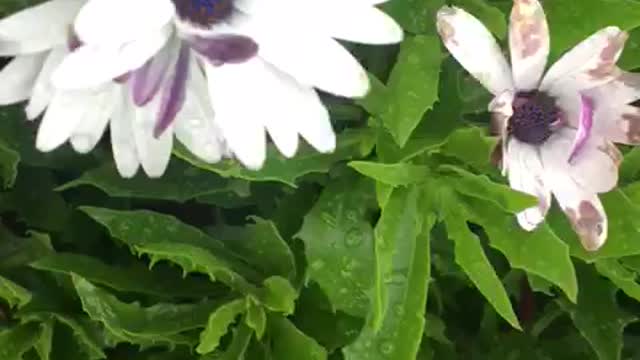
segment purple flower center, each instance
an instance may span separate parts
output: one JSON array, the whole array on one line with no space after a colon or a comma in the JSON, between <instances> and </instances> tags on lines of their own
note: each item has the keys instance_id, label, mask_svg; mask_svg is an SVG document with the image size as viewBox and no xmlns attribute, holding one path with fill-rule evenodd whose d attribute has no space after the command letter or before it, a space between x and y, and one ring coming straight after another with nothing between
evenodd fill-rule
<instances>
[{"instance_id":1,"label":"purple flower center","mask_svg":"<svg viewBox=\"0 0 640 360\"><path fill-rule=\"evenodd\" d=\"M508 133L522 142L537 145L544 143L551 135L560 117L560 111L556 106L555 99L544 93L535 90L528 92L519 92L516 96L513 102L513 114L509 121L508 128Z\"/></svg>"},{"instance_id":2,"label":"purple flower center","mask_svg":"<svg viewBox=\"0 0 640 360\"><path fill-rule=\"evenodd\" d=\"M208 28L227 19L232 15L233 9L233 0L172 0L179 18L197 27Z\"/></svg>"}]
</instances>

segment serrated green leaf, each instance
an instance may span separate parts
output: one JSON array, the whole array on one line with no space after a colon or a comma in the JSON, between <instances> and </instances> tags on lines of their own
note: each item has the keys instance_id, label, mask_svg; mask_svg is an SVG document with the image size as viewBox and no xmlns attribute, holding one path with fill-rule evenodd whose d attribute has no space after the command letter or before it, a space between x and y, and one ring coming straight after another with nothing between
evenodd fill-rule
<instances>
[{"instance_id":1,"label":"serrated green leaf","mask_svg":"<svg viewBox=\"0 0 640 360\"><path fill-rule=\"evenodd\" d=\"M171 161L161 179L151 179L144 174L140 173L136 177L129 179L122 178L117 171L114 164L109 163L85 173L80 177L57 188L58 192L85 185L97 187L110 196L136 198L159 199L182 202L202 196L231 190L228 187L229 180L207 171L187 165L184 161Z\"/></svg>"},{"instance_id":2,"label":"serrated green leaf","mask_svg":"<svg viewBox=\"0 0 640 360\"><path fill-rule=\"evenodd\" d=\"M405 232L398 230L386 234L394 237L393 246L392 272L390 277L385 284L388 288L388 300L385 304L384 316L379 329L375 328L375 311L371 314L365 327L356 341L345 348L344 352L346 360L370 359L375 360L379 359L410 360L416 359L423 336L425 321L424 315L430 278L430 233L436 218L433 214L418 214L416 204L407 204L409 208L413 207L413 215L410 210L402 213L407 216L421 219L408 221L417 221L421 226L415 233L412 229ZM383 211L393 211L396 207L393 203L397 201L395 198L416 201L418 196L413 194L417 189L397 193L394 190L394 195L387 206ZM401 223L397 225L410 227L415 225Z\"/></svg>"},{"instance_id":3,"label":"serrated green leaf","mask_svg":"<svg viewBox=\"0 0 640 360\"><path fill-rule=\"evenodd\" d=\"M83 309L92 320L101 322L116 342L128 342L145 346L149 346L161 344L172 346L180 344L191 345L194 341L181 333L191 330L205 327L206 319L211 312L218 307L218 302L208 301L200 303L180 305L164 303L145 308L135 302L129 304L122 302L106 291L95 286L88 281L74 274L72 278L75 289L82 303Z\"/></svg>"},{"instance_id":4,"label":"serrated green leaf","mask_svg":"<svg viewBox=\"0 0 640 360\"><path fill-rule=\"evenodd\" d=\"M596 270L602 275L609 279L621 290L627 295L640 301L640 284L636 281L637 275L623 266L617 259L603 259L595 262Z\"/></svg>"},{"instance_id":5,"label":"serrated green leaf","mask_svg":"<svg viewBox=\"0 0 640 360\"><path fill-rule=\"evenodd\" d=\"M232 226L224 226L212 228L209 232L218 239L222 241L226 247L243 258L247 262L259 268L264 274L273 275L279 275L290 279L294 279L296 274L295 261L293 254L289 246L282 237L280 233L273 222L254 217L255 224L248 224L242 227Z\"/></svg>"},{"instance_id":6,"label":"serrated green leaf","mask_svg":"<svg viewBox=\"0 0 640 360\"><path fill-rule=\"evenodd\" d=\"M196 349L199 354L206 354L212 352L218 348L221 339L228 331L229 326L234 323L236 318L247 310L247 303L245 299L237 299L224 304L219 307L209 315L208 321L205 329L200 335L200 342Z\"/></svg>"},{"instance_id":7,"label":"serrated green leaf","mask_svg":"<svg viewBox=\"0 0 640 360\"><path fill-rule=\"evenodd\" d=\"M388 83L388 93L387 106L381 117L385 126L393 136L396 142L402 147L406 144L410 136L421 120L426 111L432 107L437 98L441 59L439 38L435 36L418 35L413 37L407 37L402 43L396 64L391 73Z\"/></svg>"},{"instance_id":8,"label":"serrated green leaf","mask_svg":"<svg viewBox=\"0 0 640 360\"><path fill-rule=\"evenodd\" d=\"M479 239L468 227L466 220L471 218L467 209L455 195L443 193L446 198L446 211L444 218L449 236L455 242L455 261L464 271L478 289L500 315L515 328L521 329L519 322L514 312L506 291L500 279L486 256Z\"/></svg>"},{"instance_id":9,"label":"serrated green leaf","mask_svg":"<svg viewBox=\"0 0 640 360\"><path fill-rule=\"evenodd\" d=\"M297 236L304 241L306 257L308 264L308 278L316 282L327 295L334 310L341 310L348 314L364 317L368 311L369 301L367 293L373 284L371 275L374 268L373 229L367 218L367 211L376 207L373 181L349 175L337 180L327 186L313 208L305 217L303 225Z\"/></svg>"},{"instance_id":10,"label":"serrated green leaf","mask_svg":"<svg viewBox=\"0 0 640 360\"><path fill-rule=\"evenodd\" d=\"M522 193L512 189L508 186L491 181L486 175L476 175L466 171L461 168L451 165L442 165L439 169L455 174L455 175L449 178L452 187L461 194L491 202L508 212L516 213L530 207L537 205L537 199L529 194Z\"/></svg>"},{"instance_id":11,"label":"serrated green leaf","mask_svg":"<svg viewBox=\"0 0 640 360\"><path fill-rule=\"evenodd\" d=\"M31 301L32 294L28 290L14 282L4 277L0 276L0 298L5 299L10 306L19 308L25 305Z\"/></svg>"},{"instance_id":12,"label":"serrated green leaf","mask_svg":"<svg viewBox=\"0 0 640 360\"><path fill-rule=\"evenodd\" d=\"M637 320L637 317L626 313L619 308L615 298L616 289L610 282L599 277L592 268L583 265L578 268L578 276L580 287L577 304L573 305L565 301L558 300L559 305L568 312L579 332L591 345L600 360L611 360L620 359L622 347L622 333L627 324Z\"/></svg>"},{"instance_id":13,"label":"serrated green leaf","mask_svg":"<svg viewBox=\"0 0 640 360\"><path fill-rule=\"evenodd\" d=\"M262 338L265 332L267 324L267 320L266 313L263 307L254 302L255 301L249 300L248 305L247 312L245 318L245 323L252 329L253 329L258 339Z\"/></svg>"},{"instance_id":14,"label":"serrated green leaf","mask_svg":"<svg viewBox=\"0 0 640 360\"><path fill-rule=\"evenodd\" d=\"M273 147L269 147L267 159L260 171L248 170L238 163L233 161L224 161L214 164L205 163L197 158L182 147L178 146L174 150L175 155L199 168L216 173L224 177L233 177L257 182L274 181L295 187L297 179L305 175L313 173L326 173L338 162L366 156L372 149L373 144L372 139L374 135L367 129L345 131L338 136L336 150L330 154L322 154L307 146L299 150L295 158L287 159L278 153ZM372 144L363 148L361 144Z\"/></svg>"},{"instance_id":15,"label":"serrated green leaf","mask_svg":"<svg viewBox=\"0 0 640 360\"><path fill-rule=\"evenodd\" d=\"M177 272L169 271L150 270L143 265L126 267L108 265L96 258L70 253L55 253L31 263L30 266L40 270L70 275L76 274L95 284L104 285L119 291L143 293L163 297L181 296L186 297L203 297L219 293L220 289L207 282L198 281L191 279L183 279Z\"/></svg>"},{"instance_id":16,"label":"serrated green leaf","mask_svg":"<svg viewBox=\"0 0 640 360\"><path fill-rule=\"evenodd\" d=\"M225 351L225 352L217 356L210 358L206 358L204 357L199 360L207 360L211 359L218 360L244 360L247 349L253 336L253 330L244 323L242 323L234 329L234 333L233 338L231 343Z\"/></svg>"},{"instance_id":17,"label":"serrated green leaf","mask_svg":"<svg viewBox=\"0 0 640 360\"><path fill-rule=\"evenodd\" d=\"M574 267L570 257L568 246L545 224L540 225L534 232L526 232L518 226L514 216L503 213L485 202L468 202L469 208L473 213L474 221L483 226L489 237L490 245L504 254L512 268L521 269L549 281L560 288L571 301L575 302L578 294L578 286Z\"/></svg>"},{"instance_id":18,"label":"serrated green leaf","mask_svg":"<svg viewBox=\"0 0 640 360\"><path fill-rule=\"evenodd\" d=\"M23 360L23 354L30 350L37 342L42 331L40 325L33 323L28 324L19 325L7 330L0 332L0 359L7 360Z\"/></svg>"},{"instance_id":19,"label":"serrated green leaf","mask_svg":"<svg viewBox=\"0 0 640 360\"><path fill-rule=\"evenodd\" d=\"M25 265L40 258L44 257L52 253L53 249L49 237L43 234L32 232L29 237L23 238L16 236L0 225L0 268L13 268Z\"/></svg>"},{"instance_id":20,"label":"serrated green leaf","mask_svg":"<svg viewBox=\"0 0 640 360\"><path fill-rule=\"evenodd\" d=\"M40 324L41 328L41 332L40 337L34 345L34 347L40 358L40 360L49 360L51 355L52 346L53 338L54 324L53 320L49 320Z\"/></svg>"},{"instance_id":21,"label":"serrated green leaf","mask_svg":"<svg viewBox=\"0 0 640 360\"><path fill-rule=\"evenodd\" d=\"M435 35L436 31L435 22L425 21L425 19L434 19L439 8L445 4L445 0L434 0L430 1L418 0L407 0L403 1L389 1L382 6L405 30L412 33L421 34L425 33Z\"/></svg>"},{"instance_id":22,"label":"serrated green leaf","mask_svg":"<svg viewBox=\"0 0 640 360\"><path fill-rule=\"evenodd\" d=\"M383 184L393 186L403 186L423 182L430 174L429 167L422 165L415 165L407 163L388 164L364 161L354 161L347 164L360 173L377 181Z\"/></svg>"},{"instance_id":23,"label":"serrated green leaf","mask_svg":"<svg viewBox=\"0 0 640 360\"><path fill-rule=\"evenodd\" d=\"M283 360L320 360L327 359L328 355L325 349L321 346L313 339L309 337L300 331L286 318L274 316L270 316L268 320L269 332L272 337L272 354L274 359Z\"/></svg>"},{"instance_id":24,"label":"serrated green leaf","mask_svg":"<svg viewBox=\"0 0 640 360\"><path fill-rule=\"evenodd\" d=\"M496 139L486 135L484 130L476 127L469 127L467 128L462 128L452 132L447 138L440 150L446 155L453 156L470 165L475 169L482 171L490 171L494 169L490 163L490 156L496 144Z\"/></svg>"}]
</instances>

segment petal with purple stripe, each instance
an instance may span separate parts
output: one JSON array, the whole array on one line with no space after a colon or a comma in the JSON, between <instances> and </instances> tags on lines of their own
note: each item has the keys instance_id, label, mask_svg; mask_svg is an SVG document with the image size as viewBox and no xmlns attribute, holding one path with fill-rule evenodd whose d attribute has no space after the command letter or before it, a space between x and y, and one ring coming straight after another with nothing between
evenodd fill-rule
<instances>
[{"instance_id":1,"label":"petal with purple stripe","mask_svg":"<svg viewBox=\"0 0 640 360\"><path fill-rule=\"evenodd\" d=\"M578 127L578 130L575 137L570 154L569 160L570 164L574 160L586 143L590 136L593 123L593 117L594 111L593 100L590 98L581 94L581 108Z\"/></svg>"},{"instance_id":2,"label":"petal with purple stripe","mask_svg":"<svg viewBox=\"0 0 640 360\"><path fill-rule=\"evenodd\" d=\"M162 96L157 119L154 129L154 137L158 138L172 124L183 105L185 100L186 88L189 71L190 48L184 44L181 44L177 61L176 61L173 75L166 81L162 90Z\"/></svg>"},{"instance_id":3,"label":"petal with purple stripe","mask_svg":"<svg viewBox=\"0 0 640 360\"><path fill-rule=\"evenodd\" d=\"M241 63L246 61L255 56L258 51L258 45L254 40L249 37L241 35L224 34L211 37L195 36L188 39L190 44L193 49L204 57L213 65L218 66L227 63Z\"/></svg>"},{"instance_id":4,"label":"petal with purple stripe","mask_svg":"<svg viewBox=\"0 0 640 360\"><path fill-rule=\"evenodd\" d=\"M163 83L166 74L171 64L172 55L176 49L173 41L168 41L162 49L156 55L151 58L141 67L130 74L130 83L133 101L138 106L143 106L149 103L154 96L158 93Z\"/></svg>"}]
</instances>

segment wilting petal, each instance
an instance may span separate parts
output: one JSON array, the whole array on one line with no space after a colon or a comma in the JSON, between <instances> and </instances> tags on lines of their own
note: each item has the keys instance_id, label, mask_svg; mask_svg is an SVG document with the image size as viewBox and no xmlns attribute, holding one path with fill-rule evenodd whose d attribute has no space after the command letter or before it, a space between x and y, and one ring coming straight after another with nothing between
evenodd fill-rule
<instances>
[{"instance_id":1,"label":"wilting petal","mask_svg":"<svg viewBox=\"0 0 640 360\"><path fill-rule=\"evenodd\" d=\"M258 45L250 38L242 35L224 34L208 37L198 36L194 36L187 39L193 49L209 61L213 65L221 65L227 63L240 63L246 61L257 54L258 50Z\"/></svg>"},{"instance_id":2,"label":"wilting petal","mask_svg":"<svg viewBox=\"0 0 640 360\"><path fill-rule=\"evenodd\" d=\"M590 136L593 124L594 109L593 100L587 96L581 95L581 110L579 120L579 124L569 157L569 162L572 162L583 148Z\"/></svg>"},{"instance_id":3,"label":"wilting petal","mask_svg":"<svg viewBox=\"0 0 640 360\"><path fill-rule=\"evenodd\" d=\"M513 115L513 107L514 91L504 91L493 99L487 108L492 115L490 127L490 133L495 136L506 137L506 131L509 118Z\"/></svg>"},{"instance_id":4,"label":"wilting petal","mask_svg":"<svg viewBox=\"0 0 640 360\"><path fill-rule=\"evenodd\" d=\"M162 135L156 138L154 135L154 130L157 118L157 114L160 99L156 97L147 106L135 108L135 119L133 122L133 132L137 151L140 162L146 174L153 179L163 175L167 167L170 160L173 142L173 133L171 125Z\"/></svg>"},{"instance_id":5,"label":"wilting petal","mask_svg":"<svg viewBox=\"0 0 640 360\"><path fill-rule=\"evenodd\" d=\"M0 105L7 105L16 103L28 99L31 95L37 77L46 55L40 53L35 54L18 56L6 65L0 72Z\"/></svg>"},{"instance_id":6,"label":"wilting petal","mask_svg":"<svg viewBox=\"0 0 640 360\"><path fill-rule=\"evenodd\" d=\"M130 103L128 91L117 84L116 99L114 106L114 112L110 122L110 128L111 144L114 158L117 169L120 175L125 178L130 178L135 175L140 165L138 153L136 147L133 129L133 124L136 119L135 107Z\"/></svg>"},{"instance_id":7,"label":"wilting petal","mask_svg":"<svg viewBox=\"0 0 640 360\"><path fill-rule=\"evenodd\" d=\"M573 183L590 193L600 193L609 191L617 185L618 177L618 167L622 158L616 147L606 140L594 135L588 138L582 149L571 162L568 161L576 134L576 130L565 128L555 132L540 149L545 170L557 174L561 173L572 179Z\"/></svg>"},{"instance_id":8,"label":"wilting petal","mask_svg":"<svg viewBox=\"0 0 640 360\"><path fill-rule=\"evenodd\" d=\"M166 74L174 59L174 55L178 50L178 39L169 39L163 47L150 59L141 67L131 72L129 84L131 89L134 104L138 106L145 106L156 95L162 86Z\"/></svg>"},{"instance_id":9,"label":"wilting petal","mask_svg":"<svg viewBox=\"0 0 640 360\"><path fill-rule=\"evenodd\" d=\"M511 71L497 43L489 31L474 17L463 10L455 7L444 7L438 11L437 20L438 31L444 44L457 61L486 88L494 95L498 95L507 90L513 90L513 85Z\"/></svg>"},{"instance_id":10,"label":"wilting petal","mask_svg":"<svg viewBox=\"0 0 640 360\"><path fill-rule=\"evenodd\" d=\"M161 31L152 33L135 41L119 46L97 46L84 45L68 55L52 76L52 82L57 89L71 90L92 88L108 82L130 71L141 67L164 46L172 31L171 27L166 27Z\"/></svg>"},{"instance_id":11,"label":"wilting petal","mask_svg":"<svg viewBox=\"0 0 640 360\"><path fill-rule=\"evenodd\" d=\"M39 52L50 49L55 46L66 44L69 26L71 25L76 14L85 1L81 0L51 0L49 1L23 10L0 21L0 56L7 56Z\"/></svg>"},{"instance_id":12,"label":"wilting petal","mask_svg":"<svg viewBox=\"0 0 640 360\"><path fill-rule=\"evenodd\" d=\"M129 42L161 29L170 23L175 13L171 0L89 0L79 13L75 21L75 29L78 36L84 43L93 44L120 44Z\"/></svg>"},{"instance_id":13,"label":"wilting petal","mask_svg":"<svg viewBox=\"0 0 640 360\"><path fill-rule=\"evenodd\" d=\"M539 154L537 150L534 146L511 139L508 144L508 159L504 159L509 163L508 177L510 186L514 189L535 196L538 200L538 205L527 209L517 214L518 223L525 231L532 231L543 221L551 204L551 195L547 185L545 185L543 176L544 172Z\"/></svg>"},{"instance_id":14,"label":"wilting petal","mask_svg":"<svg viewBox=\"0 0 640 360\"><path fill-rule=\"evenodd\" d=\"M602 205L597 195L577 186L570 177L563 173L550 173L548 176L553 193L562 209L570 221L574 230L578 235L584 248L589 251L594 251L599 249L605 242L607 237L608 227L607 217Z\"/></svg>"},{"instance_id":15,"label":"wilting petal","mask_svg":"<svg viewBox=\"0 0 640 360\"><path fill-rule=\"evenodd\" d=\"M190 60L190 49L183 43L179 49L179 53L172 73L164 85L156 124L154 128L154 137L158 137L162 135L167 128L174 122L177 114L183 106L185 99Z\"/></svg>"},{"instance_id":16,"label":"wilting petal","mask_svg":"<svg viewBox=\"0 0 640 360\"><path fill-rule=\"evenodd\" d=\"M92 116L91 100L92 94L85 92L66 92L58 91L54 95L50 103L39 127L36 142L36 148L41 151L46 152L51 151L58 147L67 141L76 128L87 116Z\"/></svg>"},{"instance_id":17,"label":"wilting petal","mask_svg":"<svg viewBox=\"0 0 640 360\"><path fill-rule=\"evenodd\" d=\"M90 115L85 117L72 132L70 139L71 144L75 151L82 153L88 153L93 149L101 138L105 130L114 111L114 105L116 90L115 85L102 91L96 93L90 99L90 104L88 105L91 109Z\"/></svg>"},{"instance_id":18,"label":"wilting petal","mask_svg":"<svg viewBox=\"0 0 640 360\"><path fill-rule=\"evenodd\" d=\"M55 90L50 81L51 75L55 69L62 61L68 52L64 46L58 46L49 52L41 68L33 88L31 96L25 110L26 111L27 119L33 120L42 114L50 102Z\"/></svg>"},{"instance_id":19,"label":"wilting petal","mask_svg":"<svg viewBox=\"0 0 640 360\"><path fill-rule=\"evenodd\" d=\"M515 0L512 10L510 19L509 38L511 61L515 86L519 90L531 90L536 89L545 68L549 51L549 34L547 22L543 9L538 0Z\"/></svg>"},{"instance_id":20,"label":"wilting petal","mask_svg":"<svg viewBox=\"0 0 640 360\"><path fill-rule=\"evenodd\" d=\"M543 79L539 89L549 91L554 95L560 91L556 88L563 86L571 88L571 91L579 91L589 89L612 80L620 74L615 64L621 53L628 34L616 27L607 27L597 32L576 46L560 58L549 70ZM572 84L562 84L568 81Z\"/></svg>"}]
</instances>

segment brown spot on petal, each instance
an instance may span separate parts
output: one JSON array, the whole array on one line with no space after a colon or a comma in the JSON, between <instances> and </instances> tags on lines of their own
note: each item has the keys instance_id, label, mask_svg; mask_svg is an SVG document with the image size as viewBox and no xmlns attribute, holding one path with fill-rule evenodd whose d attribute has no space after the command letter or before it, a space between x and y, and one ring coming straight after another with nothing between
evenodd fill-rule
<instances>
[{"instance_id":1,"label":"brown spot on petal","mask_svg":"<svg viewBox=\"0 0 640 360\"><path fill-rule=\"evenodd\" d=\"M589 251L596 251L602 244L600 238L605 230L603 225L604 219L596 207L590 201L581 201L576 212L576 209L567 208L564 210L570 221L574 230L578 235L584 248Z\"/></svg>"},{"instance_id":2,"label":"brown spot on petal","mask_svg":"<svg viewBox=\"0 0 640 360\"><path fill-rule=\"evenodd\" d=\"M626 113L622 114L622 128L626 135L627 140L629 144L640 144L640 115L639 111L635 107L633 113Z\"/></svg>"},{"instance_id":3,"label":"brown spot on petal","mask_svg":"<svg viewBox=\"0 0 640 360\"><path fill-rule=\"evenodd\" d=\"M440 17L437 21L437 30L444 43L449 43L457 46L458 42L455 39L455 30L453 26L447 21Z\"/></svg>"},{"instance_id":4,"label":"brown spot on petal","mask_svg":"<svg viewBox=\"0 0 640 360\"><path fill-rule=\"evenodd\" d=\"M615 65L617 55L623 48L628 36L627 32L621 32L616 35L609 37L607 45L602 50L600 54L598 63L595 68L589 70L588 73L593 79L602 79L613 75L617 69Z\"/></svg>"},{"instance_id":5,"label":"brown spot on petal","mask_svg":"<svg viewBox=\"0 0 640 360\"><path fill-rule=\"evenodd\" d=\"M543 36L545 29L545 23L544 18L541 14L537 14L538 8L533 2L521 0L515 0L511 15L511 25L514 30L514 34L517 38L516 42L519 49L521 58L527 58L535 55L542 46Z\"/></svg>"},{"instance_id":6,"label":"brown spot on petal","mask_svg":"<svg viewBox=\"0 0 640 360\"><path fill-rule=\"evenodd\" d=\"M503 154L502 147L503 149L502 139L500 139L494 147L490 155L490 161L492 165L498 168L502 168Z\"/></svg>"}]
</instances>

